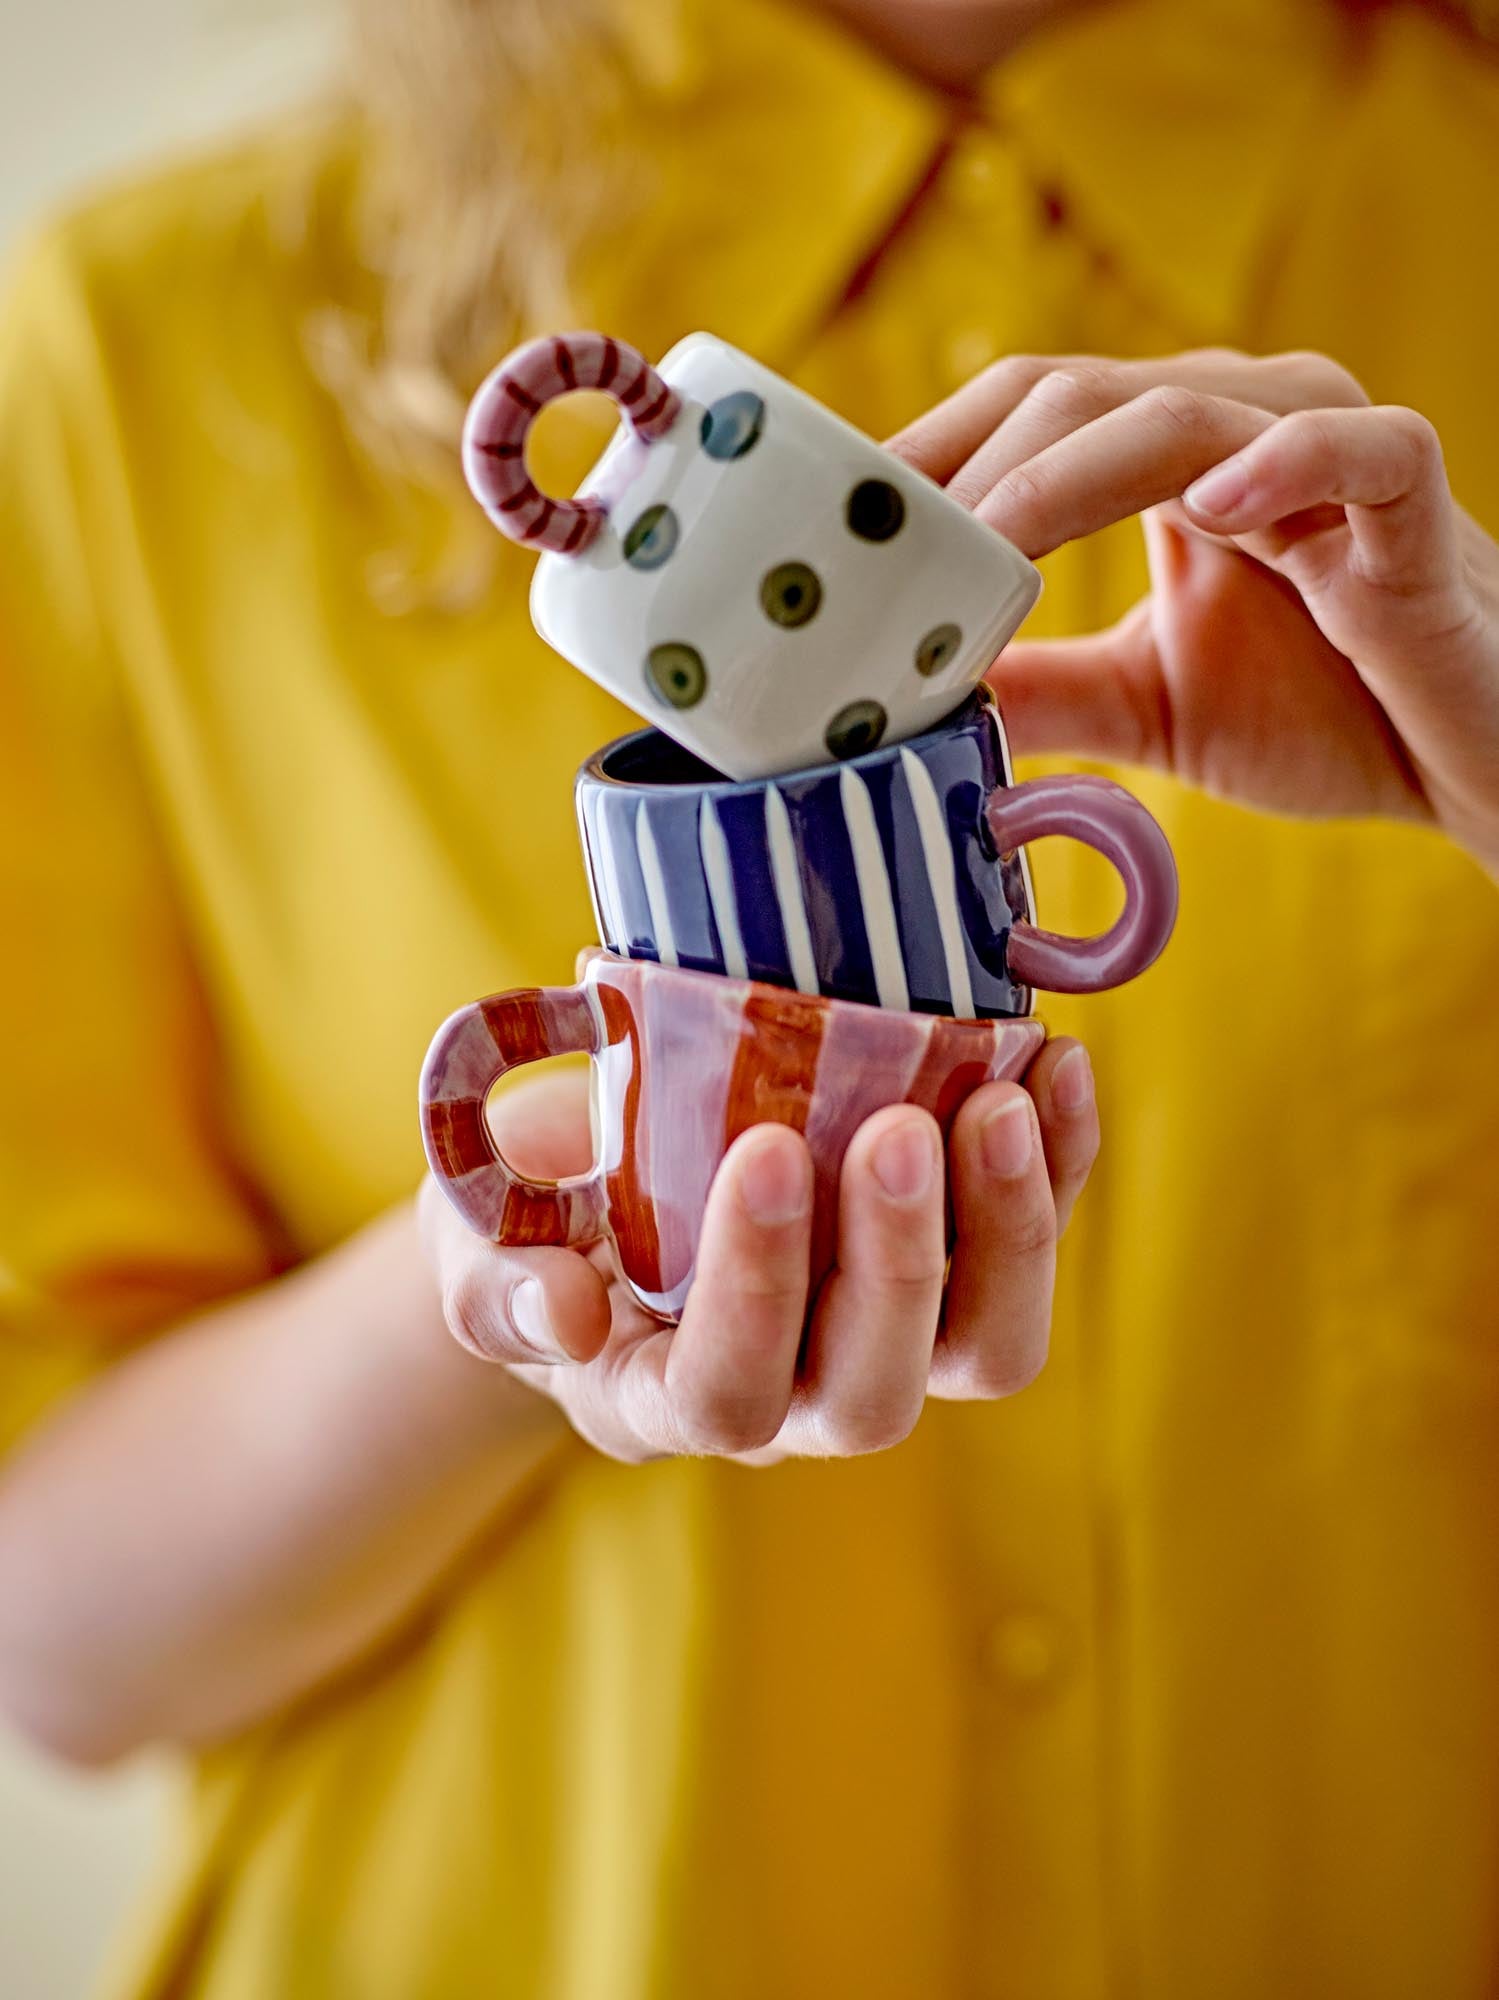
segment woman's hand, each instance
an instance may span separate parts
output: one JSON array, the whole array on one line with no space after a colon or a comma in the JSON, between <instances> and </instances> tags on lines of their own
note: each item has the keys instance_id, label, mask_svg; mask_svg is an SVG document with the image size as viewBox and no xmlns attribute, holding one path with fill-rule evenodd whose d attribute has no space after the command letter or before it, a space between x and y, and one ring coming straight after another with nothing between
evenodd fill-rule
<instances>
[{"instance_id":1,"label":"woman's hand","mask_svg":"<svg viewBox=\"0 0 1499 2000\"><path fill-rule=\"evenodd\" d=\"M939 1128L927 1112L901 1105L874 1114L853 1137L840 1182L838 1263L813 1300L808 1295L812 1176L806 1141L788 1127L763 1124L738 1138L715 1176L699 1245L695 1280L679 1325L668 1329L639 1309L606 1248L505 1250L469 1232L431 1181L421 1197L424 1237L438 1274L449 1328L459 1341L553 1399L584 1439L627 1462L683 1453L730 1455L767 1463L790 1455L841 1456L880 1450L902 1440L915 1425L926 1397L999 1398L1034 1378L1047 1353L1056 1243L1098 1151L1098 1126L1087 1054L1074 1042L1055 1040L1034 1061L1025 1087L995 1082L974 1093L957 1116L944 1160ZM538 1080L504 1097L492 1114L498 1143L523 1173L552 1179L586 1171L592 1158L585 1081L564 1075ZM945 1294L948 1180L957 1232Z\"/></svg>"},{"instance_id":2,"label":"woman's hand","mask_svg":"<svg viewBox=\"0 0 1499 2000\"><path fill-rule=\"evenodd\" d=\"M1375 407L1348 373L1315 353L1260 358L1217 349L1156 362L1016 358L999 363L893 440L892 446L1032 556L1143 511L1152 591L1113 629L1077 639L1015 643L991 672L1018 750L1060 749L1153 764L1242 803L1296 814L1376 814L1433 821L1499 876L1499 547L1451 499L1438 438L1427 420L1403 407Z\"/></svg>"}]
</instances>

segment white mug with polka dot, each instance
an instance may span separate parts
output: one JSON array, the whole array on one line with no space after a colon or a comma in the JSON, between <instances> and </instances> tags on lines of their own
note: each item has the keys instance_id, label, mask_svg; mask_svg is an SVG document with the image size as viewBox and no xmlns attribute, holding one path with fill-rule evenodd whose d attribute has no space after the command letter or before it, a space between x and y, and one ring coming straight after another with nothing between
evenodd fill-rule
<instances>
[{"instance_id":1,"label":"white mug with polka dot","mask_svg":"<svg viewBox=\"0 0 1499 2000\"><path fill-rule=\"evenodd\" d=\"M699 332L676 344L656 370L624 344L594 333L545 337L523 346L488 377L471 406L463 438L466 477L491 518L507 535L542 549L530 596L536 629L558 652L728 778L746 781L848 757L927 731L960 704L1035 603L1042 580L1022 554L926 479L792 384L715 337ZM542 494L525 471L525 433L545 403L575 389L604 389L621 405L623 423L572 501Z\"/></svg>"}]
</instances>

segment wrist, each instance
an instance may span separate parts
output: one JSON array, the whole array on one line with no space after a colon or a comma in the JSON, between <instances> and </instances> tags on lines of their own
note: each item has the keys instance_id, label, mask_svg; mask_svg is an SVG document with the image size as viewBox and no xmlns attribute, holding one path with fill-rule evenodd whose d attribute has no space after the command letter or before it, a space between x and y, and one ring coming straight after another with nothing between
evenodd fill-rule
<instances>
[{"instance_id":1,"label":"wrist","mask_svg":"<svg viewBox=\"0 0 1499 2000\"><path fill-rule=\"evenodd\" d=\"M408 1436L422 1438L451 1457L480 1461L562 1436L568 1428L555 1405L504 1368L466 1351L453 1337L445 1322L440 1287L422 1244L414 1199L380 1216L307 1275L310 1282L338 1285L345 1307L334 1316L341 1332L341 1362L362 1381L370 1400ZM346 1287L355 1286L365 1309L348 1312Z\"/></svg>"}]
</instances>

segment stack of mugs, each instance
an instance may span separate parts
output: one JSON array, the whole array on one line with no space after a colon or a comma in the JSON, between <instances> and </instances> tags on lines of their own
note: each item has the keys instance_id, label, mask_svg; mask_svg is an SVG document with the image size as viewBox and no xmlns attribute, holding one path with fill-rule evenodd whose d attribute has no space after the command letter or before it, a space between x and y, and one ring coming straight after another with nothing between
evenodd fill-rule
<instances>
[{"instance_id":1,"label":"stack of mugs","mask_svg":"<svg viewBox=\"0 0 1499 2000\"><path fill-rule=\"evenodd\" d=\"M605 747L578 773L576 807L601 942L575 987L513 991L465 1007L439 1030L422 1076L423 1135L431 1168L470 1227L503 1244L576 1244L608 1237L640 1302L667 1319L682 1309L711 1174L739 1132L769 1118L804 1131L817 1169L813 1282L831 1262L838 1165L852 1132L874 1110L903 1100L928 1108L946 1128L964 1097L986 1080L1020 1076L1044 1039L1031 991L1095 991L1135 976L1163 949L1176 912L1175 868L1164 835L1130 793L1082 775L1013 783L1000 717L980 677L1036 600L1041 579L1022 555L928 481L761 364L703 333L684 339L656 369L623 343L592 333L531 341L489 376L468 414L464 462L471 487L500 530L543 551L531 592L536 628L561 654L657 724ZM525 1180L496 1152L483 1109L493 1082L516 1065L580 1049L592 1055L598 1160L590 1175L555 1185ZM1106 854L1126 882L1125 910L1108 934L1075 940L1036 929L1024 841L1064 833ZM574 500L543 495L525 470L526 432L545 403L576 389L602 389L620 404L624 422Z\"/></svg>"}]
</instances>

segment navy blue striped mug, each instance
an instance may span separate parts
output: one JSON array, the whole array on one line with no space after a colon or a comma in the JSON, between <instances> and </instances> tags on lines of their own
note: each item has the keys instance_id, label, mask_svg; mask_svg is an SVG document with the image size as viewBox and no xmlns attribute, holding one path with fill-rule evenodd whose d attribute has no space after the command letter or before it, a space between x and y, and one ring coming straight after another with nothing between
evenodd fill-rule
<instances>
[{"instance_id":1,"label":"navy blue striped mug","mask_svg":"<svg viewBox=\"0 0 1499 2000\"><path fill-rule=\"evenodd\" d=\"M587 761L577 776L576 805L601 942L617 955L752 979L827 997L959 1017L1008 1017L1030 1012L1032 988L1081 993L1119 985L1151 964L1171 935L1177 904L1176 870L1164 833L1139 801L1109 780L1074 774L1014 783L999 715L989 690L981 686L946 722L922 735L833 764L741 783L725 779L659 730L622 737ZM1125 908L1111 930L1093 938L1064 937L1037 928L1023 842L1051 834L1071 836L1105 854L1125 880Z\"/></svg>"}]
</instances>

